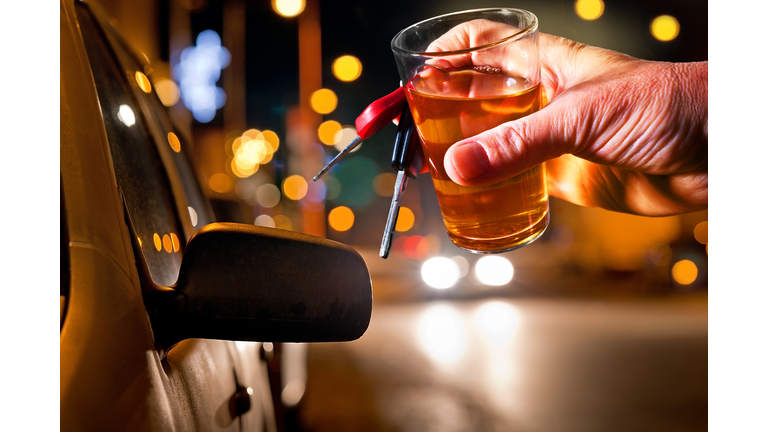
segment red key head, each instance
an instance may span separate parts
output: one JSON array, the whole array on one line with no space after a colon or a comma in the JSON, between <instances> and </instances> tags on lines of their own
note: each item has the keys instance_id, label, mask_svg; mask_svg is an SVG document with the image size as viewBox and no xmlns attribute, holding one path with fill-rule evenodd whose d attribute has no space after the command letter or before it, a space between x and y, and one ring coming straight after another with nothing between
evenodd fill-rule
<instances>
[{"instance_id":1,"label":"red key head","mask_svg":"<svg viewBox=\"0 0 768 432\"><path fill-rule=\"evenodd\" d=\"M363 139L368 139L379 131L394 119L399 116L406 100L404 89L400 86L398 89L370 104L356 119L355 125L358 136Z\"/></svg>"}]
</instances>

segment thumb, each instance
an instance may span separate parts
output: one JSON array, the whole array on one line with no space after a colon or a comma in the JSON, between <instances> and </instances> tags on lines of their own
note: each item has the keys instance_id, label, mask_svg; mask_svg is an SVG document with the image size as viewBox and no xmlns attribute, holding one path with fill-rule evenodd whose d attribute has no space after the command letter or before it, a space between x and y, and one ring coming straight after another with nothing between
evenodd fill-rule
<instances>
[{"instance_id":1,"label":"thumb","mask_svg":"<svg viewBox=\"0 0 768 432\"><path fill-rule=\"evenodd\" d=\"M575 143L567 138L575 136L571 130L574 124L568 117L573 117L573 109L568 110L561 108L566 105L554 101L539 111L522 118L508 122L472 137L460 141L451 146L445 155L444 164L447 175L456 183L466 186L482 186L496 183L510 178L549 160L573 151Z\"/></svg>"}]
</instances>

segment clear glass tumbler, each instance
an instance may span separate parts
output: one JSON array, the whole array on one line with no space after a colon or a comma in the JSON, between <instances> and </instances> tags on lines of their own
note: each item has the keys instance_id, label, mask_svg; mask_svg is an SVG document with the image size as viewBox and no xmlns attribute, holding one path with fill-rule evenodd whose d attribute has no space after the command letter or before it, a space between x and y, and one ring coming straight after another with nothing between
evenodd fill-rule
<instances>
[{"instance_id":1,"label":"clear glass tumbler","mask_svg":"<svg viewBox=\"0 0 768 432\"><path fill-rule=\"evenodd\" d=\"M540 107L542 98L538 38L538 21L535 15L525 10L501 8L464 11L435 17L412 25L397 34L391 44L413 117L416 124L449 237L458 247L477 253L496 253L514 250L532 242L543 234L549 224L549 207L545 168L543 164L502 182L482 187L467 187L458 185L449 178L444 167L445 152L456 142L537 111Z\"/></svg>"}]
</instances>

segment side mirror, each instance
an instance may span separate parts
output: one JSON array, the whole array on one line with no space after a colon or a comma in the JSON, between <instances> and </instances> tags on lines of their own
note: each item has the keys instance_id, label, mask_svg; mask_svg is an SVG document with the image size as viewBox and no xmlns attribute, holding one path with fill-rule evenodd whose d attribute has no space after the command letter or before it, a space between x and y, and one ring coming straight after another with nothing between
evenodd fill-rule
<instances>
[{"instance_id":1,"label":"side mirror","mask_svg":"<svg viewBox=\"0 0 768 432\"><path fill-rule=\"evenodd\" d=\"M191 237L183 256L178 282L173 286L151 294L148 298L155 337L166 346L190 338L275 342L349 341L359 338L368 327L372 308L372 289L370 275L363 259L353 248L333 241L300 233L237 223L213 223L203 227Z\"/></svg>"}]
</instances>

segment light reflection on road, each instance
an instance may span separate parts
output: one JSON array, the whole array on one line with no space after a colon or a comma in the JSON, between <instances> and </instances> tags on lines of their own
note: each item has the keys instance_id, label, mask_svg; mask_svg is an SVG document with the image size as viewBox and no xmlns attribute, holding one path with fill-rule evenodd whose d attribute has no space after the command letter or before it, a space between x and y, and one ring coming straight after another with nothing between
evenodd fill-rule
<instances>
[{"instance_id":1,"label":"light reflection on road","mask_svg":"<svg viewBox=\"0 0 768 432\"><path fill-rule=\"evenodd\" d=\"M375 305L371 324L365 335L357 341L340 344L310 344L309 379L302 420L311 432L360 430L373 431L655 431L702 430L707 420L707 297L686 300L602 301L485 299L470 301Z\"/></svg>"}]
</instances>

